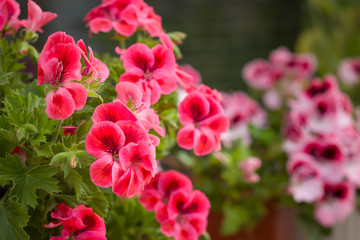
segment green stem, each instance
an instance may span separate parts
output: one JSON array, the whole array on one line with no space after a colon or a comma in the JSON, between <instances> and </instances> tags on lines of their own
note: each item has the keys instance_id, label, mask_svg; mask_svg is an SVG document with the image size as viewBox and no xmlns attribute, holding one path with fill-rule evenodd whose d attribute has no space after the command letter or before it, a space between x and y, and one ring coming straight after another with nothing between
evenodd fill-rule
<instances>
[{"instance_id":1,"label":"green stem","mask_svg":"<svg viewBox=\"0 0 360 240\"><path fill-rule=\"evenodd\" d=\"M120 41L120 45L121 49L126 49L126 43L125 39L121 39Z\"/></svg>"},{"instance_id":2,"label":"green stem","mask_svg":"<svg viewBox=\"0 0 360 240\"><path fill-rule=\"evenodd\" d=\"M9 188L2 198L0 200L0 205L3 205L4 203L7 199L11 191L10 192L11 188Z\"/></svg>"},{"instance_id":3,"label":"green stem","mask_svg":"<svg viewBox=\"0 0 360 240\"><path fill-rule=\"evenodd\" d=\"M63 120L62 120L58 122L57 125L57 134L56 132L54 143L57 143L59 133L60 133L61 126L63 122Z\"/></svg>"}]
</instances>

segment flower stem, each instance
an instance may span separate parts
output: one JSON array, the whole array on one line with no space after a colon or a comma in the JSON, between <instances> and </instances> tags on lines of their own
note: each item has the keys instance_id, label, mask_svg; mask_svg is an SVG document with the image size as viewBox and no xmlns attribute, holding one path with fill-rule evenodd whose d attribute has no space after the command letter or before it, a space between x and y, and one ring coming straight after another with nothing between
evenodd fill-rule
<instances>
[{"instance_id":1,"label":"flower stem","mask_svg":"<svg viewBox=\"0 0 360 240\"><path fill-rule=\"evenodd\" d=\"M61 125L62 127L63 120L62 120L58 122L57 125L57 132L56 130L57 134L56 132L54 143L57 143L59 132L60 134Z\"/></svg>"}]
</instances>

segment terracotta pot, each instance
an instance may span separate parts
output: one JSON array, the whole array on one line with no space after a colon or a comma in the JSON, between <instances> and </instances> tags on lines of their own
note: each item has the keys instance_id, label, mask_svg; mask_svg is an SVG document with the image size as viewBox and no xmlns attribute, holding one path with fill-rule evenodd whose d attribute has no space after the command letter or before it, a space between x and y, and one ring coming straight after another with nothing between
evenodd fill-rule
<instances>
[{"instance_id":1,"label":"terracotta pot","mask_svg":"<svg viewBox=\"0 0 360 240\"><path fill-rule=\"evenodd\" d=\"M296 239L297 234L298 235L296 226L295 213L294 209L276 205L272 204L269 204L268 209L268 213L259 223L252 231L248 232L240 231L234 235L226 236L222 236L220 232L221 222L224 214L217 212L210 212L209 219L208 227L207 229L210 235L212 240L285 240Z\"/></svg>"}]
</instances>

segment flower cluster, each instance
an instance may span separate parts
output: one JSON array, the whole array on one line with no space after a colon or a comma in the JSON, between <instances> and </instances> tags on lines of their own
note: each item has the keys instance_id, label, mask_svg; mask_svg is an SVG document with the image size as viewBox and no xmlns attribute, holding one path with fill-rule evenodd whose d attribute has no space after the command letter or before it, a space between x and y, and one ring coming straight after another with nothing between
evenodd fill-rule
<instances>
[{"instance_id":1,"label":"flower cluster","mask_svg":"<svg viewBox=\"0 0 360 240\"><path fill-rule=\"evenodd\" d=\"M180 122L185 126L177 133L177 142L179 146L187 150L194 149L194 153L198 156L200 156L208 154L215 150L221 150L221 145L220 140L221 134L226 132L230 125L229 120L225 114L222 105L221 107L222 95L217 90L213 90L205 85L201 85L196 88L195 86L187 90L188 94L180 103L178 108L179 118Z\"/></svg>"},{"instance_id":2,"label":"flower cluster","mask_svg":"<svg viewBox=\"0 0 360 240\"><path fill-rule=\"evenodd\" d=\"M106 240L107 238L105 237L106 231L104 220L96 214L95 214L91 208L87 208L83 205L77 206L73 209L69 207L63 203L59 203L51 214L52 219L53 218L58 220L45 225L46 228L54 228L62 225L62 231L61 236L50 237L50 240L64 240L68 239L75 240L81 240L85 239L90 240Z\"/></svg>"},{"instance_id":3,"label":"flower cluster","mask_svg":"<svg viewBox=\"0 0 360 240\"><path fill-rule=\"evenodd\" d=\"M103 0L101 5L97 6L88 13L84 20L87 21L87 25L90 29L91 32L96 34L100 32L109 32L114 29L118 34L129 37L139 28L148 32L153 37L159 36L163 32L161 20L160 16L156 15L152 7L148 6L143 0Z\"/></svg>"},{"instance_id":4,"label":"flower cluster","mask_svg":"<svg viewBox=\"0 0 360 240\"><path fill-rule=\"evenodd\" d=\"M93 56L91 48L89 47L90 53L89 57L84 42L81 40L76 44L73 38L63 32L56 32L49 37L40 55L38 63L38 77L37 84L40 85L50 82L52 91L47 94L46 101L47 105L46 112L51 119L65 119L71 116L75 110L83 109L87 99L87 90L82 84L78 83L82 78L83 75L97 78L101 78L99 82L105 81L109 74L108 68L98 59ZM81 59L82 55L85 61L85 67L82 69Z\"/></svg>"},{"instance_id":5,"label":"flower cluster","mask_svg":"<svg viewBox=\"0 0 360 240\"><path fill-rule=\"evenodd\" d=\"M246 145L250 145L251 141L250 135L248 129L248 125L251 124L260 128L265 127L266 123L266 112L262 110L258 103L245 94L244 92L240 92L228 93L222 93L223 98L222 105L223 106L225 115L227 116L230 122L230 127L228 131L221 136L222 143L226 146L231 146L231 143L236 140L241 139L242 143Z\"/></svg>"},{"instance_id":6,"label":"flower cluster","mask_svg":"<svg viewBox=\"0 0 360 240\"><path fill-rule=\"evenodd\" d=\"M243 171L244 175L244 180L249 183L255 183L260 181L260 176L255 172L261 165L261 161L259 158L255 157L248 157L243 161L239 162L238 167Z\"/></svg>"},{"instance_id":7,"label":"flower cluster","mask_svg":"<svg viewBox=\"0 0 360 240\"><path fill-rule=\"evenodd\" d=\"M269 60L260 59L254 60L245 65L242 72L243 78L251 87L264 91L263 102L270 109L277 109L281 106L283 101L282 98L288 96L293 96L297 94L298 90L301 85L302 81L308 79L316 71L316 59L311 54L294 54L284 47L281 47L270 53Z\"/></svg>"},{"instance_id":8,"label":"flower cluster","mask_svg":"<svg viewBox=\"0 0 360 240\"><path fill-rule=\"evenodd\" d=\"M118 99L111 103L102 104L97 107L93 115L93 120L94 124L87 136L85 143L86 151L97 159L90 167L90 176L92 181L98 186L106 188L112 186L113 192L119 196L126 197L133 197L142 191L145 185L147 185L157 172L157 168L155 146L159 144L159 139L156 137L147 133L147 132L135 115L123 104Z\"/></svg>"},{"instance_id":9,"label":"flower cluster","mask_svg":"<svg viewBox=\"0 0 360 240\"><path fill-rule=\"evenodd\" d=\"M210 203L206 196L200 190L194 190L191 182L189 178L182 174L173 170L171 170L164 172L159 172L147 187L146 186L140 197L140 203L149 211L155 211L157 220L161 225L161 230L167 237L173 237L177 240L187 239L190 240L197 240L200 235L206 231L207 223L207 217L209 213Z\"/></svg>"},{"instance_id":10,"label":"flower cluster","mask_svg":"<svg viewBox=\"0 0 360 240\"><path fill-rule=\"evenodd\" d=\"M19 20L18 18L20 14L20 8L18 3L14 0L0 0L0 31L4 34L11 34L16 33L17 30L22 26L26 28L28 32L42 32L44 31L40 28L52 20L57 17L57 14L49 12L43 12L39 6L32 0L28 0L28 16L27 20Z\"/></svg>"},{"instance_id":11,"label":"flower cluster","mask_svg":"<svg viewBox=\"0 0 360 240\"><path fill-rule=\"evenodd\" d=\"M340 64L338 68L338 74L340 78L345 84L349 85L353 85L359 82L360 76L360 58L346 58L348 59L344 59Z\"/></svg>"},{"instance_id":12,"label":"flower cluster","mask_svg":"<svg viewBox=\"0 0 360 240\"><path fill-rule=\"evenodd\" d=\"M315 217L324 226L334 225L337 221L345 219L354 208L355 193L355 187L360 185L360 162L359 158L360 136L352 117L352 108L351 103L347 96L340 91L335 78L329 75L322 79L313 79L308 87L293 101L289 103L290 109L285 130L286 140L284 144L285 150L289 156L288 169L291 179L290 191L297 202L316 203Z\"/></svg>"}]
</instances>

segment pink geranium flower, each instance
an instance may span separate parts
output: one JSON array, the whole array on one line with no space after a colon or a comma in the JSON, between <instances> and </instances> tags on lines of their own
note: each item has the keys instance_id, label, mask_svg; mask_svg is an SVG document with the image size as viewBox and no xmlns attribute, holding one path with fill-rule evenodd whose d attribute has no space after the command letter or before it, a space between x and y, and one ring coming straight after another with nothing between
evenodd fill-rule
<instances>
[{"instance_id":1,"label":"pink geranium flower","mask_svg":"<svg viewBox=\"0 0 360 240\"><path fill-rule=\"evenodd\" d=\"M94 124L89 133L85 141L86 152L98 159L90 167L90 176L94 184L103 187L108 187L112 186L113 192L120 196L131 197L141 192L145 185L149 183L151 179L157 172L157 167L155 159L155 148L145 130L140 124L128 108L118 101L113 102L115 103L102 104L95 110L93 118Z\"/></svg>"},{"instance_id":2,"label":"pink geranium flower","mask_svg":"<svg viewBox=\"0 0 360 240\"><path fill-rule=\"evenodd\" d=\"M222 107L217 100L221 95L219 96L215 93L207 90L209 89L202 88L201 92L193 92L187 95L184 100L180 103L178 111L180 121L185 127L180 130L177 135L177 142L179 146L187 150L194 149L194 153L199 156L208 154L214 150L218 150L221 148L220 143L220 135L228 130L229 124L228 118L224 115Z\"/></svg>"},{"instance_id":3,"label":"pink geranium flower","mask_svg":"<svg viewBox=\"0 0 360 240\"><path fill-rule=\"evenodd\" d=\"M258 104L243 92L235 92L233 93L222 93L223 97L222 106L223 106L225 115L227 116L230 122L230 126L229 130L225 133L221 135L221 140L226 146L230 147L235 140L241 139L242 143L248 146L251 142L250 134L248 130L248 125L252 124L260 128L265 127L266 123L266 112L263 111Z\"/></svg>"},{"instance_id":4,"label":"pink geranium flower","mask_svg":"<svg viewBox=\"0 0 360 240\"><path fill-rule=\"evenodd\" d=\"M340 64L338 70L338 74L340 78L345 84L352 85L357 84L360 78L360 58L346 58L348 59L344 59Z\"/></svg>"},{"instance_id":5,"label":"pink geranium flower","mask_svg":"<svg viewBox=\"0 0 360 240\"><path fill-rule=\"evenodd\" d=\"M291 183L290 190L296 202L314 202L322 197L324 193L323 185L323 181L321 178L321 167L317 164L316 160L309 156L305 154L294 154L289 161L287 167L289 174L291 178Z\"/></svg>"},{"instance_id":6,"label":"pink geranium flower","mask_svg":"<svg viewBox=\"0 0 360 240\"><path fill-rule=\"evenodd\" d=\"M47 104L46 112L51 119L65 119L71 116L75 110L82 109L86 102L87 98L87 91L83 85L72 81L77 81L81 80L81 56L80 51L71 37L62 32L57 32L50 36L40 55L38 65L38 80L37 84L41 85L49 82L55 90L48 93L45 100Z\"/></svg>"},{"instance_id":7,"label":"pink geranium flower","mask_svg":"<svg viewBox=\"0 0 360 240\"><path fill-rule=\"evenodd\" d=\"M243 161L239 162L238 166L243 172L244 176L244 180L249 183L255 183L260 181L260 176L255 172L261 165L261 161L259 158L255 157L248 157Z\"/></svg>"},{"instance_id":8,"label":"pink geranium flower","mask_svg":"<svg viewBox=\"0 0 360 240\"><path fill-rule=\"evenodd\" d=\"M18 30L20 26L20 22L18 18L20 14L20 8L18 3L14 0L4 0L0 1L0 31L4 33L5 34L11 34Z\"/></svg>"},{"instance_id":9,"label":"pink geranium flower","mask_svg":"<svg viewBox=\"0 0 360 240\"><path fill-rule=\"evenodd\" d=\"M106 65L97 58L94 55L91 47L90 46L88 47L89 51L89 53L87 50L85 44L83 40L79 40L77 43L78 46L81 50L81 55L83 56L85 63L85 68L82 69L82 75L85 76L89 75L91 72L91 77L95 79L100 78L101 80L97 83L101 83L103 82L108 78L110 73L109 70Z\"/></svg>"},{"instance_id":10,"label":"pink geranium flower","mask_svg":"<svg viewBox=\"0 0 360 240\"><path fill-rule=\"evenodd\" d=\"M162 208L169 200L170 196L173 192L181 189L187 192L191 192L193 188L191 181L188 177L174 170L170 170L165 172L159 172L153 179L145 188L141 195L139 200L142 205L149 211L154 211L159 204L161 206L156 209Z\"/></svg>"},{"instance_id":11,"label":"pink geranium flower","mask_svg":"<svg viewBox=\"0 0 360 240\"><path fill-rule=\"evenodd\" d=\"M23 26L30 32L43 32L42 27L43 26L57 17L57 14L50 12L43 12L39 6L34 2L34 1L30 0L28 2L28 19L26 20L21 20L20 23Z\"/></svg>"},{"instance_id":12,"label":"pink geranium flower","mask_svg":"<svg viewBox=\"0 0 360 240\"><path fill-rule=\"evenodd\" d=\"M83 205L78 206L72 209L63 203L59 203L55 209L51 214L52 218L59 220L57 222L53 222L44 226L47 228L55 228L62 224L62 236L52 237L51 240L64 240L68 239L81 240L85 239L90 240L106 240L105 233L106 235L106 229L105 224L103 219L93 212L91 208L87 208Z\"/></svg>"},{"instance_id":13,"label":"pink geranium flower","mask_svg":"<svg viewBox=\"0 0 360 240\"><path fill-rule=\"evenodd\" d=\"M329 227L334 225L338 222L344 221L351 213L355 206L355 187L351 183L345 182L340 183L335 185L327 184L324 187L324 195L322 199L317 203L314 215L318 222L324 226Z\"/></svg>"},{"instance_id":14,"label":"pink geranium flower","mask_svg":"<svg viewBox=\"0 0 360 240\"><path fill-rule=\"evenodd\" d=\"M210 203L206 196L201 192L197 190L190 193L180 190L178 190L171 195L168 205L168 220L164 221L161 225L161 229L164 234L169 237L173 236L177 240L186 240L184 239L192 240L196 240L200 235L206 231L207 221L207 217L209 213Z\"/></svg>"},{"instance_id":15,"label":"pink geranium flower","mask_svg":"<svg viewBox=\"0 0 360 240\"><path fill-rule=\"evenodd\" d=\"M155 104L160 98L161 94L169 94L175 90L177 85L174 73L175 65L176 64L174 54L169 49L164 47L161 45L157 45L150 50L145 44L137 43L128 48L121 58L122 58L126 72L120 76L120 82L125 81L135 83L139 88L143 88L142 83L145 83L145 86L151 90L150 104Z\"/></svg>"},{"instance_id":16,"label":"pink geranium flower","mask_svg":"<svg viewBox=\"0 0 360 240\"><path fill-rule=\"evenodd\" d=\"M94 8L88 13L84 19L88 23L86 25L90 27L90 31L96 34L101 31L102 32L108 32L114 29L118 34L126 36L130 36L136 31L137 27L136 21L132 18L128 18L125 16L134 16L136 13L136 6L132 0L115 0L113 1L105 1L99 6Z\"/></svg>"}]
</instances>

